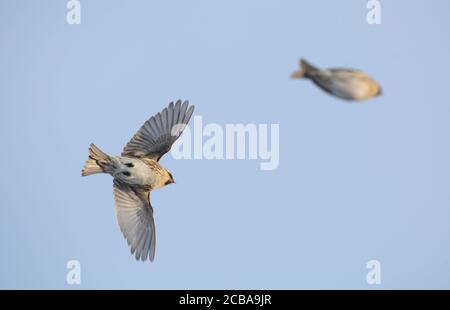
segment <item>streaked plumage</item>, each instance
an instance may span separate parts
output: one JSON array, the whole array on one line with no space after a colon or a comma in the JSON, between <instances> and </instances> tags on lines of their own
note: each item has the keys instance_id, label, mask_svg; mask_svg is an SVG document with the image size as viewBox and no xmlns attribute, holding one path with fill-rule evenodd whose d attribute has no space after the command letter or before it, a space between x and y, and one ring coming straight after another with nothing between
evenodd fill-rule
<instances>
[{"instance_id":1,"label":"streaked plumage","mask_svg":"<svg viewBox=\"0 0 450 310\"><path fill-rule=\"evenodd\" d=\"M320 69L310 64L305 60L301 58L300 65L300 69L292 74L291 77L295 79L307 78L313 81L318 86L325 91L335 96L345 100L354 101L360 101L369 99L381 95L381 88L379 84L369 76L361 71L350 69L342 69L338 68L334 69Z\"/></svg>"},{"instance_id":2,"label":"streaked plumage","mask_svg":"<svg viewBox=\"0 0 450 310\"><path fill-rule=\"evenodd\" d=\"M156 243L156 231L153 216L153 209L151 205L149 196L151 191L175 182L170 172L159 164L160 158L169 151L172 145L182 133L193 113L195 106L189 106L188 102L177 101L175 105L172 101L168 107L145 122L125 147L121 156L109 156L92 143L89 148L89 156L82 171L82 176L100 173L108 173L114 177L113 192L116 208L116 215L119 226L126 240L137 260L154 260Z\"/></svg>"}]
</instances>

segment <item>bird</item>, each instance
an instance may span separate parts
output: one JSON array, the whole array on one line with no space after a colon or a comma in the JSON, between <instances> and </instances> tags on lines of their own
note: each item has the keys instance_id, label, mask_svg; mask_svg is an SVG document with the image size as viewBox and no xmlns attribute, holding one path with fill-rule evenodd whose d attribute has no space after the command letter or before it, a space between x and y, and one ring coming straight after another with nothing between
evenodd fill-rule
<instances>
[{"instance_id":1,"label":"bird","mask_svg":"<svg viewBox=\"0 0 450 310\"><path fill-rule=\"evenodd\" d=\"M314 66L304 59L300 59L300 69L291 74L291 78L296 79L300 79L304 78L312 80L315 84L325 91L339 98L349 101L363 101L382 95L382 88L375 80L365 73L358 70L338 68L326 69L321 69Z\"/></svg>"},{"instance_id":2,"label":"bird","mask_svg":"<svg viewBox=\"0 0 450 310\"><path fill-rule=\"evenodd\" d=\"M175 104L172 102L160 112L148 119L125 146L120 156L111 156L105 153L93 143L89 145L89 156L82 170L82 176L105 173L113 176L113 193L116 211L116 216L119 227L131 250L131 254L135 256L136 260L146 261L148 258L152 263L155 257L156 239L156 231L152 206L150 200L150 194L153 190L161 188L175 182L171 172L158 163L162 156L168 152L173 144L181 135L188 123L194 111L194 106L185 101L178 100Z\"/></svg>"}]
</instances>

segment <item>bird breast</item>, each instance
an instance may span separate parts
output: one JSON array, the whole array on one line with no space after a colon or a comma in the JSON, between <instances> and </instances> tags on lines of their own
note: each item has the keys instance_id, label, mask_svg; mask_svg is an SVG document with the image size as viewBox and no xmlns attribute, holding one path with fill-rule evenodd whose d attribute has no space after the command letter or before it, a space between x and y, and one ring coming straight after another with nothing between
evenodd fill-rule
<instances>
[{"instance_id":1,"label":"bird breast","mask_svg":"<svg viewBox=\"0 0 450 310\"><path fill-rule=\"evenodd\" d=\"M155 182L157 178L154 170L148 165L140 159L125 157L115 157L115 169L113 177L121 181L131 185L148 186L152 186Z\"/></svg>"},{"instance_id":2,"label":"bird breast","mask_svg":"<svg viewBox=\"0 0 450 310\"><path fill-rule=\"evenodd\" d=\"M354 100L360 100L372 97L376 94L377 90L376 84L366 75L359 72L338 71L333 73L330 77L331 83L331 92L341 97Z\"/></svg>"}]
</instances>

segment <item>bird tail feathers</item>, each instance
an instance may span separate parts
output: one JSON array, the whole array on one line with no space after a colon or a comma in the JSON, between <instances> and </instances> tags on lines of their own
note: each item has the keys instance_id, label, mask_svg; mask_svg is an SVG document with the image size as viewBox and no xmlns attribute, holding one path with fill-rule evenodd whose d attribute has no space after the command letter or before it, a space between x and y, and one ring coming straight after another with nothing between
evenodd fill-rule
<instances>
[{"instance_id":1,"label":"bird tail feathers","mask_svg":"<svg viewBox=\"0 0 450 310\"><path fill-rule=\"evenodd\" d=\"M319 69L312 65L304 59L301 59L300 62L300 69L294 72L291 76L294 80L295 79L307 78L310 72L318 70Z\"/></svg>"},{"instance_id":2,"label":"bird tail feathers","mask_svg":"<svg viewBox=\"0 0 450 310\"><path fill-rule=\"evenodd\" d=\"M96 146L94 144L90 144L89 149L89 157L84 166L82 170L82 176L86 176L99 173L103 173L106 171L102 168L101 163L105 163L110 161L110 157Z\"/></svg>"}]
</instances>

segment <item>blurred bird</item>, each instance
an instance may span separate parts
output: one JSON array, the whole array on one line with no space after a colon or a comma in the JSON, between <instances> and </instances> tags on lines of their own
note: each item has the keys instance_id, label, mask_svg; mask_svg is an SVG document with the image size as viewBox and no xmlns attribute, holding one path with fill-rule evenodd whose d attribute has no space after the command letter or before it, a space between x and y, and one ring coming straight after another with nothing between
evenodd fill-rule
<instances>
[{"instance_id":1,"label":"blurred bird","mask_svg":"<svg viewBox=\"0 0 450 310\"><path fill-rule=\"evenodd\" d=\"M382 91L380 85L368 75L360 71L349 69L320 69L312 65L302 58L300 61L300 69L290 76L294 79L306 78L312 80L314 83L325 91L335 96L345 100L354 101L360 101L369 99L381 95Z\"/></svg>"},{"instance_id":2,"label":"blurred bird","mask_svg":"<svg viewBox=\"0 0 450 310\"><path fill-rule=\"evenodd\" d=\"M82 176L100 173L107 173L113 176L113 193L115 201L117 221L124 236L137 260L154 260L156 241L156 233L152 207L149 195L151 191L175 182L171 173L159 164L160 158L171 149L172 145L182 133L193 113L195 106L189 106L188 100L183 103L179 100L175 105L172 101L168 107L146 121L125 147L121 156L109 156L92 143L89 148L89 156L82 171Z\"/></svg>"}]
</instances>

